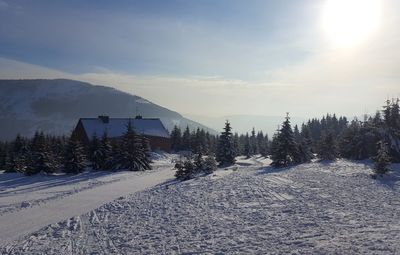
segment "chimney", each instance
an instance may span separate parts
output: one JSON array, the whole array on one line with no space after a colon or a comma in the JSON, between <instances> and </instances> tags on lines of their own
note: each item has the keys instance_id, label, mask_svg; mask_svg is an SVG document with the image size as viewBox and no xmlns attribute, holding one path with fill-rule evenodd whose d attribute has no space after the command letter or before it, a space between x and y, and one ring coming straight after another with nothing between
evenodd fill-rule
<instances>
[{"instance_id":1,"label":"chimney","mask_svg":"<svg viewBox=\"0 0 400 255\"><path fill-rule=\"evenodd\" d=\"M98 118L104 123L109 123L109 116L103 115L98 116Z\"/></svg>"}]
</instances>

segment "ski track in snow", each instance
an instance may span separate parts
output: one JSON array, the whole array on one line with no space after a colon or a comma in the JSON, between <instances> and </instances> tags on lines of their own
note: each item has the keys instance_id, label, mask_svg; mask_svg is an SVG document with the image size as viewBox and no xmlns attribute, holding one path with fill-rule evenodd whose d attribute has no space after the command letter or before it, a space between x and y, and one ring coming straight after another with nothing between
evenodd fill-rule
<instances>
[{"instance_id":1,"label":"ski track in snow","mask_svg":"<svg viewBox=\"0 0 400 255\"><path fill-rule=\"evenodd\" d=\"M370 176L371 170L369 165L341 160L333 163L312 163L284 169L275 169L265 166L267 161L256 158L246 160L241 158L236 166L219 170L214 174L183 182L171 182L115 200L87 213L40 229L0 248L3 254L267 254L400 254L400 176L398 171L383 179L374 180Z\"/></svg>"},{"instance_id":2,"label":"ski track in snow","mask_svg":"<svg viewBox=\"0 0 400 255\"><path fill-rule=\"evenodd\" d=\"M39 174L39 175L27 177L20 174L0 174L0 246L19 237L38 230L50 224L58 222L72 216L79 215L92 210L119 197L131 194L159 184L174 178L173 177L174 171L172 170L173 162L176 155L158 155L153 164L153 170L142 172L131 172L127 171L113 172L89 172L76 175L68 175L50 176Z\"/></svg>"},{"instance_id":3,"label":"ski track in snow","mask_svg":"<svg viewBox=\"0 0 400 255\"><path fill-rule=\"evenodd\" d=\"M9 174L12 179L0 181L0 187L7 184L7 188L3 188L0 191L0 216L9 213L25 209L29 207L42 205L53 200L60 199L88 189L92 189L98 186L104 185L123 180L128 178L133 174L127 173L93 172L70 176L48 176L39 174L38 176L28 177L18 177L22 174ZM15 182L17 178L25 180Z\"/></svg>"}]
</instances>

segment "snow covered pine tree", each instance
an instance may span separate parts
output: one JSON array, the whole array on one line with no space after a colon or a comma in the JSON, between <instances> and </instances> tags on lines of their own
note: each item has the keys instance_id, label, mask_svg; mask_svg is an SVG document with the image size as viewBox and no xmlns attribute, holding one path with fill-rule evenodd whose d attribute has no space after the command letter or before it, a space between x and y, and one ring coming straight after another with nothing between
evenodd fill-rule
<instances>
[{"instance_id":1,"label":"snow covered pine tree","mask_svg":"<svg viewBox=\"0 0 400 255\"><path fill-rule=\"evenodd\" d=\"M296 156L299 154L297 150L297 146L295 142L294 137L293 131L291 127L289 113L287 113L285 120L282 125L282 128L278 132L278 133L274 135L271 147L271 157L272 161L271 165L275 167L285 167L291 164L296 162Z\"/></svg>"},{"instance_id":2,"label":"snow covered pine tree","mask_svg":"<svg viewBox=\"0 0 400 255\"><path fill-rule=\"evenodd\" d=\"M131 171L142 171L151 169L150 166L150 159L143 147L142 142L141 136L136 134L132 125L131 121L129 121L127 126L127 130L123 137L121 149L121 153L120 157L121 163L122 168L125 168Z\"/></svg>"},{"instance_id":3,"label":"snow covered pine tree","mask_svg":"<svg viewBox=\"0 0 400 255\"><path fill-rule=\"evenodd\" d=\"M389 150L388 146L384 141L380 141L379 143L378 141L378 148L377 155L373 158L374 162L374 170L375 174L380 175L384 174L389 171L389 167L391 163L391 162L389 154Z\"/></svg>"},{"instance_id":4,"label":"snow covered pine tree","mask_svg":"<svg viewBox=\"0 0 400 255\"><path fill-rule=\"evenodd\" d=\"M233 142L233 136L231 131L232 129L229 122L230 121L226 121L224 129L219 138L217 149L216 160L218 161L220 166L229 165L231 165L235 163L235 150Z\"/></svg>"},{"instance_id":5,"label":"snow covered pine tree","mask_svg":"<svg viewBox=\"0 0 400 255\"><path fill-rule=\"evenodd\" d=\"M68 173L71 173L76 174L81 172L85 169L86 165L85 163L86 159L83 146L81 144L79 140L73 135L72 135L67 144L64 161L64 171Z\"/></svg>"},{"instance_id":6,"label":"snow covered pine tree","mask_svg":"<svg viewBox=\"0 0 400 255\"><path fill-rule=\"evenodd\" d=\"M338 147L332 132L329 131L322 133L320 143L318 147L318 155L321 160L334 160L339 156L338 153Z\"/></svg>"},{"instance_id":7,"label":"snow covered pine tree","mask_svg":"<svg viewBox=\"0 0 400 255\"><path fill-rule=\"evenodd\" d=\"M51 173L55 171L58 167L57 163L54 157L53 153L50 149L46 140L46 138L43 132L36 132L32 141L30 149L31 154L29 156L29 162L25 172L26 175L32 175L38 173L42 171L46 173Z\"/></svg>"},{"instance_id":8,"label":"snow covered pine tree","mask_svg":"<svg viewBox=\"0 0 400 255\"><path fill-rule=\"evenodd\" d=\"M93 169L98 170L109 170L113 168L112 165L113 160L112 155L112 147L108 138L108 136L106 132L105 131L103 135L99 143L99 144L92 154L92 161Z\"/></svg>"}]
</instances>

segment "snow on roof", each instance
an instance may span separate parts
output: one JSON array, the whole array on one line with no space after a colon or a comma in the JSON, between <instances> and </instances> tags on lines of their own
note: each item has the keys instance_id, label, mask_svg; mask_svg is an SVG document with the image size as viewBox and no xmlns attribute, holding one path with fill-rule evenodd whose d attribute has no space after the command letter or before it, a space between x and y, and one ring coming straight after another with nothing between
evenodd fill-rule
<instances>
[{"instance_id":1,"label":"snow on roof","mask_svg":"<svg viewBox=\"0 0 400 255\"><path fill-rule=\"evenodd\" d=\"M109 118L107 123L103 122L100 118L81 118L82 125L89 139L95 134L99 137L103 135L105 131L110 138L122 136L126 132L129 119L134 129L137 133L144 135L168 138L170 137L168 132L160 120L161 119L152 119L116 118Z\"/></svg>"}]
</instances>

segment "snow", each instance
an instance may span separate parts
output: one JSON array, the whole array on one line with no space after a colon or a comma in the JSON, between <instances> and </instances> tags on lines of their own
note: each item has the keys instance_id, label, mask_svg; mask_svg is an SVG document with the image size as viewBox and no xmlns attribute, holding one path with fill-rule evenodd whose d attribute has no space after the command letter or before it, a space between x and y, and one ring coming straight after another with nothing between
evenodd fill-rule
<instances>
[{"instance_id":1,"label":"snow","mask_svg":"<svg viewBox=\"0 0 400 255\"><path fill-rule=\"evenodd\" d=\"M0 103L6 110L6 108L11 112L5 111L0 113L1 117L5 113L16 115L17 119L38 119L32 108L32 103L41 99L50 99L55 96L61 96L65 98L70 97L68 98L74 97L78 94L82 93L88 87L82 86L83 83L70 80L56 79L55 81L58 85L49 85L46 80L38 80L34 80L32 85L30 89L26 89L27 84L24 83L23 80L17 81L12 81L14 86L24 86L17 89L9 89L8 93L0 94ZM9 83L3 80L4 84L9 86ZM43 86L38 86L41 82L43 81Z\"/></svg>"},{"instance_id":2,"label":"snow","mask_svg":"<svg viewBox=\"0 0 400 255\"><path fill-rule=\"evenodd\" d=\"M174 174L172 170L174 155L165 154L158 157L153 164L153 170L144 172L130 172L126 171L120 172L89 172L76 175L69 175L49 176L41 174L34 176L24 176L20 174L0 174L0 245L23 235L39 229L49 224L58 222L67 218L87 212L119 197L130 194L172 179Z\"/></svg>"},{"instance_id":3,"label":"snow","mask_svg":"<svg viewBox=\"0 0 400 255\"><path fill-rule=\"evenodd\" d=\"M249 159L239 158L234 166L218 170L213 174L183 182L170 181L126 196L122 196L95 209L91 209L77 216L70 216L25 235L0 247L0 251L6 254L193 254L200 253L219 254L400 254L400 167L396 165L396 170L385 177L374 179L369 176L372 172L370 163L341 160L334 162L315 162L288 168L276 169L267 166L270 160L259 157L253 157ZM153 177L163 175L165 169L148 175ZM83 200L76 195L77 200Z\"/></svg>"},{"instance_id":4,"label":"snow","mask_svg":"<svg viewBox=\"0 0 400 255\"><path fill-rule=\"evenodd\" d=\"M119 137L123 135L126 131L127 126L129 121L130 120L136 132L146 135L153 136L169 138L170 137L168 132L165 128L162 123L159 119L148 119L110 118L108 123L104 123L98 118L82 118L81 120L87 135L90 139L95 133L98 137L103 135L105 131L109 137Z\"/></svg>"}]
</instances>

